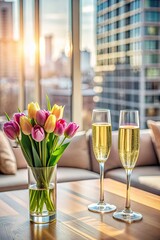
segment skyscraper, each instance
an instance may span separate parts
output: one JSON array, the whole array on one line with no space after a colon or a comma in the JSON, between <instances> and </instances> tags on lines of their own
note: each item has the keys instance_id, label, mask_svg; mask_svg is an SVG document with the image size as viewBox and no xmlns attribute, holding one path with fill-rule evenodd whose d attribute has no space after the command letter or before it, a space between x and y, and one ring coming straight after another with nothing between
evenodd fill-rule
<instances>
[{"instance_id":1,"label":"skyscraper","mask_svg":"<svg viewBox=\"0 0 160 240\"><path fill-rule=\"evenodd\" d=\"M13 37L13 2L10 2L0 1L0 39L12 39Z\"/></svg>"},{"instance_id":2,"label":"skyscraper","mask_svg":"<svg viewBox=\"0 0 160 240\"><path fill-rule=\"evenodd\" d=\"M97 61L95 83L95 88L97 91L95 98L94 98L98 107L111 108L113 129L118 129L119 114L119 110L124 109L138 109L140 113L140 127L145 128L147 119L160 120L160 0L132 0L128 1L120 0L107 0L103 1L97 0Z\"/></svg>"},{"instance_id":3,"label":"skyscraper","mask_svg":"<svg viewBox=\"0 0 160 240\"><path fill-rule=\"evenodd\" d=\"M18 75L19 69L19 43L13 39L13 2L10 2L0 1L0 79L3 78L11 80L12 79L17 79L19 74Z\"/></svg>"},{"instance_id":4,"label":"skyscraper","mask_svg":"<svg viewBox=\"0 0 160 240\"><path fill-rule=\"evenodd\" d=\"M15 2L4 1L0 0L0 115L4 116L3 115L6 110L9 115L13 113L13 111L17 109L18 99L18 84L20 63L19 48L19 42L15 40L14 39L13 35L14 29L13 24L14 20L13 13L13 6Z\"/></svg>"}]
</instances>

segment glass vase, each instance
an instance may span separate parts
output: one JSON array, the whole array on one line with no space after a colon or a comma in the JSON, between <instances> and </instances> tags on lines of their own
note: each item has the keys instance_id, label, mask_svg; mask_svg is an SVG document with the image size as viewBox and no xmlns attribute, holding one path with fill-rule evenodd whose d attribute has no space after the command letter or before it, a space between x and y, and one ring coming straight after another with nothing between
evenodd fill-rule
<instances>
[{"instance_id":1,"label":"glass vase","mask_svg":"<svg viewBox=\"0 0 160 240\"><path fill-rule=\"evenodd\" d=\"M56 184L57 180L56 178L57 166L52 166L54 167L28 167L28 173L29 193L29 201L30 217L30 221L34 222L35 223L47 223L55 220L56 218Z\"/></svg>"}]
</instances>

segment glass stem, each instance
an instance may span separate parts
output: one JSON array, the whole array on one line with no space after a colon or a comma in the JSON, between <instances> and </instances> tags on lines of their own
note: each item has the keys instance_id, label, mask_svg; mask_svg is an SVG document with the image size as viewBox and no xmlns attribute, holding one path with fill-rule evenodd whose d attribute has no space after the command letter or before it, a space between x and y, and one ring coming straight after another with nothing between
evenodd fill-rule
<instances>
[{"instance_id":1,"label":"glass stem","mask_svg":"<svg viewBox=\"0 0 160 240\"><path fill-rule=\"evenodd\" d=\"M130 197L130 190L131 176L132 170L128 169L126 170L127 180L127 184L126 197L125 212L129 212L128 213L132 212L131 208Z\"/></svg>"},{"instance_id":2,"label":"glass stem","mask_svg":"<svg viewBox=\"0 0 160 240\"><path fill-rule=\"evenodd\" d=\"M100 203L104 203L104 162L100 162L102 163L99 163L100 169Z\"/></svg>"}]
</instances>

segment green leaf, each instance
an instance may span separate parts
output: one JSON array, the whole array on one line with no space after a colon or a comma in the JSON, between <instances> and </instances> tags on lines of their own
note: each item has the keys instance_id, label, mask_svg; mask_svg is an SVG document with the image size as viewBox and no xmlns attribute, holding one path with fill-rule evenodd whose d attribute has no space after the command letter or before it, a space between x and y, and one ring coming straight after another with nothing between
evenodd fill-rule
<instances>
[{"instance_id":1,"label":"green leaf","mask_svg":"<svg viewBox=\"0 0 160 240\"><path fill-rule=\"evenodd\" d=\"M9 115L5 112L5 115L8 121L10 121L10 119Z\"/></svg>"},{"instance_id":2,"label":"green leaf","mask_svg":"<svg viewBox=\"0 0 160 240\"><path fill-rule=\"evenodd\" d=\"M48 96L49 95L46 95L46 99L47 105L48 110L51 111L51 107L50 100Z\"/></svg>"},{"instance_id":3,"label":"green leaf","mask_svg":"<svg viewBox=\"0 0 160 240\"><path fill-rule=\"evenodd\" d=\"M32 151L31 143L30 142L29 137L21 132L21 140L20 142L22 151L27 162L29 166L34 166Z\"/></svg>"},{"instance_id":4,"label":"green leaf","mask_svg":"<svg viewBox=\"0 0 160 240\"><path fill-rule=\"evenodd\" d=\"M29 137L32 151L33 157L33 166L36 167L41 167L42 165L39 155L39 154L41 155L40 151L42 151L40 150L42 149L37 150L37 146L38 142L34 141L33 140L31 137ZM39 153L38 155L38 150L39 152ZM39 147L41 148L41 146Z\"/></svg>"},{"instance_id":5,"label":"green leaf","mask_svg":"<svg viewBox=\"0 0 160 240\"><path fill-rule=\"evenodd\" d=\"M32 150L34 161L34 166L37 167L42 167L42 164L38 154L34 146L32 145L34 144L31 144L32 148Z\"/></svg>"},{"instance_id":6,"label":"green leaf","mask_svg":"<svg viewBox=\"0 0 160 240\"><path fill-rule=\"evenodd\" d=\"M64 144L59 148L52 153L48 162L47 166L53 166L57 164L63 153L69 144L71 142L68 142Z\"/></svg>"},{"instance_id":7,"label":"green leaf","mask_svg":"<svg viewBox=\"0 0 160 240\"><path fill-rule=\"evenodd\" d=\"M47 146L48 144L48 149L51 149L53 145L54 133L50 133L48 139Z\"/></svg>"}]
</instances>

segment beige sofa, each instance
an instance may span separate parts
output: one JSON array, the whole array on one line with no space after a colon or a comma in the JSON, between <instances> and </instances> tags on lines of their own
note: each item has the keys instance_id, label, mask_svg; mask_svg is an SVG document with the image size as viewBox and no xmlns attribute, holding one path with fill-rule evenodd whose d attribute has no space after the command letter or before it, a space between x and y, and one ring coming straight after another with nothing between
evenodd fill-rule
<instances>
[{"instance_id":1,"label":"beige sofa","mask_svg":"<svg viewBox=\"0 0 160 240\"><path fill-rule=\"evenodd\" d=\"M92 148L92 144L91 129L87 132L80 132L75 136L63 155L58 164L57 175L57 181L59 182L74 181L99 178L99 168L98 163L95 158L93 152ZM156 194L160 195L160 166L152 143L151 136L149 130L141 130L141 144L139 157L135 168L133 172L132 181L131 185L136 187L150 192ZM23 189L28 187L27 181L28 183L27 166L23 156L20 149L12 145L12 153L16 160L17 169L14 175L8 175L0 173L0 191ZM105 164L105 177L111 178L125 183L126 179L125 172L121 165L118 155L117 143L118 137L118 132L113 130L112 135L112 147L111 152L109 158Z\"/></svg>"}]
</instances>

